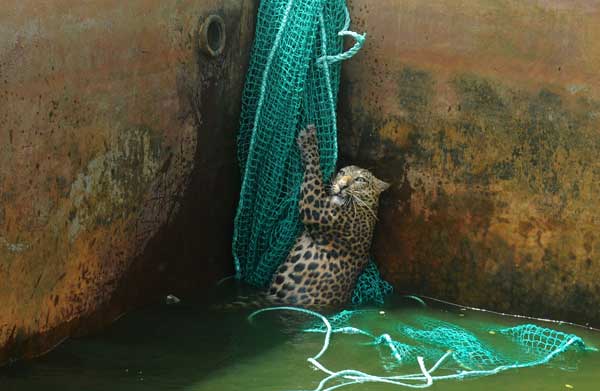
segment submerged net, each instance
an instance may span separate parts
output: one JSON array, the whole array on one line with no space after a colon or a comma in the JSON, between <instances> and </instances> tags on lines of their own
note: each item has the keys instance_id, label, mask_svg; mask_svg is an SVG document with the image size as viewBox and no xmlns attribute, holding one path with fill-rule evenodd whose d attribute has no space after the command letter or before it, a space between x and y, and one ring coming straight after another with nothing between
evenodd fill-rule
<instances>
[{"instance_id":1,"label":"submerged net","mask_svg":"<svg viewBox=\"0 0 600 391\"><path fill-rule=\"evenodd\" d=\"M260 4L255 39L242 100L242 112L238 143L238 158L242 175L242 187L235 223L233 247L237 278L257 287L266 287L276 269L285 259L302 228L298 213L298 201L303 172L300 156L295 143L297 131L309 124L315 124L317 129L322 170L326 183L334 173L337 157L336 107L340 76L340 61L351 57L361 48L364 36L348 31L350 20L345 0L262 0ZM381 303L392 287L381 279L375 265L371 262L359 279L353 298L353 303L376 302ZM343 53L343 36L352 36L357 43L349 50Z\"/></svg>"},{"instance_id":2,"label":"submerged net","mask_svg":"<svg viewBox=\"0 0 600 391\"><path fill-rule=\"evenodd\" d=\"M318 322L302 330L307 333L318 333L324 335L322 348L317 355L307 359L314 367L323 372L324 377L314 391L327 391L358 383L385 383L408 388L426 388L441 380L463 379L494 375L509 370L545 365L551 365L566 370L575 370L579 353L597 351L595 347L587 346L579 336L532 324L512 326L474 322L464 319L450 322L446 319L440 319L440 314L423 309L418 311L402 313L398 318L379 310L365 310L343 311L328 317L312 311L293 307L275 307L257 311L250 315L250 319L261 313L269 311L292 311L299 312L318 318ZM335 351L341 342L332 347L332 338L342 334L355 337L343 339L357 349L361 346L371 347L379 356L381 367L376 375L361 369L347 369L335 370L327 367L328 357L339 357ZM361 351L361 358L368 352Z\"/></svg>"}]
</instances>

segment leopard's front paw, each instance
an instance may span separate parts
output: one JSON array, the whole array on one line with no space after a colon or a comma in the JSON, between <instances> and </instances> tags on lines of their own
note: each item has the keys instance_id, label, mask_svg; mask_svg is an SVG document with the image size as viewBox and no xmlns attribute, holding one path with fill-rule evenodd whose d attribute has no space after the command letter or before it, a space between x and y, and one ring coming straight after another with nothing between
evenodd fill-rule
<instances>
[{"instance_id":1,"label":"leopard's front paw","mask_svg":"<svg viewBox=\"0 0 600 391\"><path fill-rule=\"evenodd\" d=\"M304 152L311 148L317 147L317 130L314 124L309 125L298 133L297 142L298 146L302 152Z\"/></svg>"}]
</instances>

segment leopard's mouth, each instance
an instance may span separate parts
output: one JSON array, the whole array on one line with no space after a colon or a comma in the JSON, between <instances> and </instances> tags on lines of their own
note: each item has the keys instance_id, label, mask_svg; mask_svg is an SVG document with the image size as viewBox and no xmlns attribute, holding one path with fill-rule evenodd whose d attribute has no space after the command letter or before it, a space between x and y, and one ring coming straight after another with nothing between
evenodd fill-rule
<instances>
[{"instance_id":1,"label":"leopard's mouth","mask_svg":"<svg viewBox=\"0 0 600 391\"><path fill-rule=\"evenodd\" d=\"M332 202L337 205L343 205L347 199L347 195L344 189L341 189L337 186L332 189Z\"/></svg>"},{"instance_id":2,"label":"leopard's mouth","mask_svg":"<svg viewBox=\"0 0 600 391\"><path fill-rule=\"evenodd\" d=\"M333 195L332 198L332 202L336 205L340 205L340 206L344 204L345 203L345 199L338 195Z\"/></svg>"}]
</instances>

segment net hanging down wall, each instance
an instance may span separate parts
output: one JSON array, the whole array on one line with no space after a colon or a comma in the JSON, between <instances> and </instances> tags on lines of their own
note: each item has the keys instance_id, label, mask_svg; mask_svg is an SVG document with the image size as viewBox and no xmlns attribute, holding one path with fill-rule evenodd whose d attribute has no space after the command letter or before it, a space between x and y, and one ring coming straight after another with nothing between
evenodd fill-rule
<instances>
[{"instance_id":1,"label":"net hanging down wall","mask_svg":"<svg viewBox=\"0 0 600 391\"><path fill-rule=\"evenodd\" d=\"M324 180L328 181L334 172L337 158L336 106L339 86L341 61L351 58L362 46L365 36L349 31L350 17L344 0L262 0L260 4L255 37L248 73L243 94L241 121L238 142L238 157L242 178L242 187L235 223L233 247L237 278L257 287L267 286L275 270L285 259L302 227L298 214L299 191L303 174L301 159L295 143L296 132L310 123L317 126L322 169ZM381 303L385 295L391 291L391 286L381 279L374 263L370 262L358 281L352 300L356 304L370 302ZM351 36L356 42L347 52L342 51L344 36Z\"/></svg>"}]
</instances>

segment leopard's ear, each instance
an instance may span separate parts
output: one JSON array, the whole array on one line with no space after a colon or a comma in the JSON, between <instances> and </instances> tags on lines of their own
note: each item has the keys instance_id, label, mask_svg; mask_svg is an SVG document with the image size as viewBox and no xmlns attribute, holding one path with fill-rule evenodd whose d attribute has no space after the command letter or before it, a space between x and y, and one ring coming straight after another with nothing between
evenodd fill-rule
<instances>
[{"instance_id":1,"label":"leopard's ear","mask_svg":"<svg viewBox=\"0 0 600 391\"><path fill-rule=\"evenodd\" d=\"M375 178L375 182L376 188L380 191L378 192L382 192L386 190L390 187L390 184L384 181Z\"/></svg>"}]
</instances>

